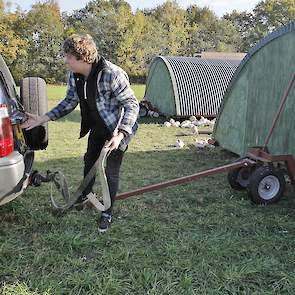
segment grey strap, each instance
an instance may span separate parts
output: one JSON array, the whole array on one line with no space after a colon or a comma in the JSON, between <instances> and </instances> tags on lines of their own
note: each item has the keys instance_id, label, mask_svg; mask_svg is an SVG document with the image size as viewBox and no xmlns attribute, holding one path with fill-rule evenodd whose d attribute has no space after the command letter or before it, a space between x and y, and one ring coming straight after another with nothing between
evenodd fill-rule
<instances>
[{"instance_id":1,"label":"grey strap","mask_svg":"<svg viewBox=\"0 0 295 295\"><path fill-rule=\"evenodd\" d=\"M93 205L96 209L100 211L104 211L111 207L111 202L109 189L105 172L105 163L107 158L110 153L110 149L105 147L104 147L101 152L99 157L94 164L89 172L80 184L76 192L72 196L69 192L67 183L65 178L63 174L59 171L55 172L55 174L53 178L53 182L55 184L56 188L63 196L64 204L58 204L53 196L52 189L53 184L51 186L51 196L50 194L52 204L56 209L65 210L70 209L74 205L81 195L86 188L89 183L96 174L97 168L99 171L99 175L102 188L103 200L103 204L97 199L95 194L91 193L87 195L88 199Z\"/></svg>"}]
</instances>

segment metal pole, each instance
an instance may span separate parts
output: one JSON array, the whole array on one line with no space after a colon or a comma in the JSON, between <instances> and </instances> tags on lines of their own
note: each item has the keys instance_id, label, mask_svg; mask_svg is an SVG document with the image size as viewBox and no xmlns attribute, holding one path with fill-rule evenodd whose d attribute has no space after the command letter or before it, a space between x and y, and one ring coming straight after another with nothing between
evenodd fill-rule
<instances>
[{"instance_id":1,"label":"metal pole","mask_svg":"<svg viewBox=\"0 0 295 295\"><path fill-rule=\"evenodd\" d=\"M191 175L164 182L155 184L153 185L146 186L139 189L124 193L119 194L116 196L116 200L120 200L125 199L129 197L138 195L142 194L146 192L149 192L176 185L181 184L188 182L193 181L201 177L229 171L230 170L241 167L246 167L255 165L256 162L247 158L234 163L229 164L219 167L207 170Z\"/></svg>"},{"instance_id":2,"label":"metal pole","mask_svg":"<svg viewBox=\"0 0 295 295\"><path fill-rule=\"evenodd\" d=\"M283 96L282 95L280 106L273 121L272 125L270 129L267 137L263 146L263 150L265 150L269 142L275 127L280 116L282 112L288 97L290 91L295 80L295 72L291 75L293 75L289 82L286 90Z\"/></svg>"}]
</instances>

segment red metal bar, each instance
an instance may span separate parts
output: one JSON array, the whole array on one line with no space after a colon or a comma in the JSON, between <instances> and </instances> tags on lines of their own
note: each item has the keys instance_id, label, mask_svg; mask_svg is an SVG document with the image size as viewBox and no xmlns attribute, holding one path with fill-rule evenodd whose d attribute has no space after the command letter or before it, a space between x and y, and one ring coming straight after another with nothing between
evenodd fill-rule
<instances>
[{"instance_id":1,"label":"red metal bar","mask_svg":"<svg viewBox=\"0 0 295 295\"><path fill-rule=\"evenodd\" d=\"M122 193L117 195L116 200L120 200L125 199L129 197L139 195L144 193L153 191L168 187L193 181L204 176L208 176L224 172L235 169L235 168L252 166L256 164L256 162L246 158L234 163L229 164L219 167L199 172L195 174L179 178L172 180L143 187L139 189L128 192Z\"/></svg>"},{"instance_id":2,"label":"red metal bar","mask_svg":"<svg viewBox=\"0 0 295 295\"><path fill-rule=\"evenodd\" d=\"M293 185L295 185L295 162L294 158L291 154L281 155L272 155L266 152L260 148L251 148L247 154L247 158L248 157L254 160L264 162L284 162L287 168L289 176Z\"/></svg>"},{"instance_id":3,"label":"red metal bar","mask_svg":"<svg viewBox=\"0 0 295 295\"><path fill-rule=\"evenodd\" d=\"M295 162L293 156L289 156L288 159L286 159L285 163L287 167L289 176L292 184L295 185Z\"/></svg>"},{"instance_id":4,"label":"red metal bar","mask_svg":"<svg viewBox=\"0 0 295 295\"><path fill-rule=\"evenodd\" d=\"M274 118L273 122L266 139L264 145L263 144L263 149L265 149L269 142L272 134L279 118L282 112L284 107L287 100L287 98L295 80L295 74L294 72L289 82L286 90L281 99L281 102L278 110L275 117Z\"/></svg>"}]
</instances>

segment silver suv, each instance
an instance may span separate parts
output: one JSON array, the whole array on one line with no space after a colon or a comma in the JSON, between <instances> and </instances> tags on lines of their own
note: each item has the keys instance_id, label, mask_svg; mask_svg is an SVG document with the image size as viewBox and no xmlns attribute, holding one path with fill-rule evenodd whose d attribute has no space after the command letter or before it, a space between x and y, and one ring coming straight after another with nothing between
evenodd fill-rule
<instances>
[{"instance_id":1,"label":"silver suv","mask_svg":"<svg viewBox=\"0 0 295 295\"><path fill-rule=\"evenodd\" d=\"M41 115L47 112L46 82L42 79L33 77L22 79L20 87L20 96L16 90L16 85L10 72L1 55L0 56L0 206L12 200L21 194L27 187L31 183L32 179L34 156L34 151L45 149L48 144L48 133L47 124L35 128L29 131L22 130L19 125L26 120L25 112Z\"/></svg>"}]
</instances>

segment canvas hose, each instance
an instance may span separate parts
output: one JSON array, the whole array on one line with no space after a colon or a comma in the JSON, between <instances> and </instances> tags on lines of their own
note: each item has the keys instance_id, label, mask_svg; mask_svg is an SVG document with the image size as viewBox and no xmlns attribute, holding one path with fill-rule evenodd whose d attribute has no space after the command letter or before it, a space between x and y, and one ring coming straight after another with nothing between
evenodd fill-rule
<instances>
[{"instance_id":1,"label":"canvas hose","mask_svg":"<svg viewBox=\"0 0 295 295\"><path fill-rule=\"evenodd\" d=\"M111 204L111 201L109 189L105 172L106 160L110 152L110 148L104 147L101 152L99 157L94 164L91 169L82 181L79 186L77 190L72 195L69 191L67 182L65 177L62 172L58 171L53 173L55 174L52 176L51 189L51 201L54 208L61 210L66 210L72 208L84 191L89 183L93 178L96 174L97 170L99 171L99 176L101 185L101 189L103 200L103 204L96 198L96 194L92 193L92 192L87 195L88 201L99 211L104 211L110 208ZM63 202L62 204L56 201L56 200L53 196L53 183L56 188L61 194L63 198Z\"/></svg>"}]
</instances>

